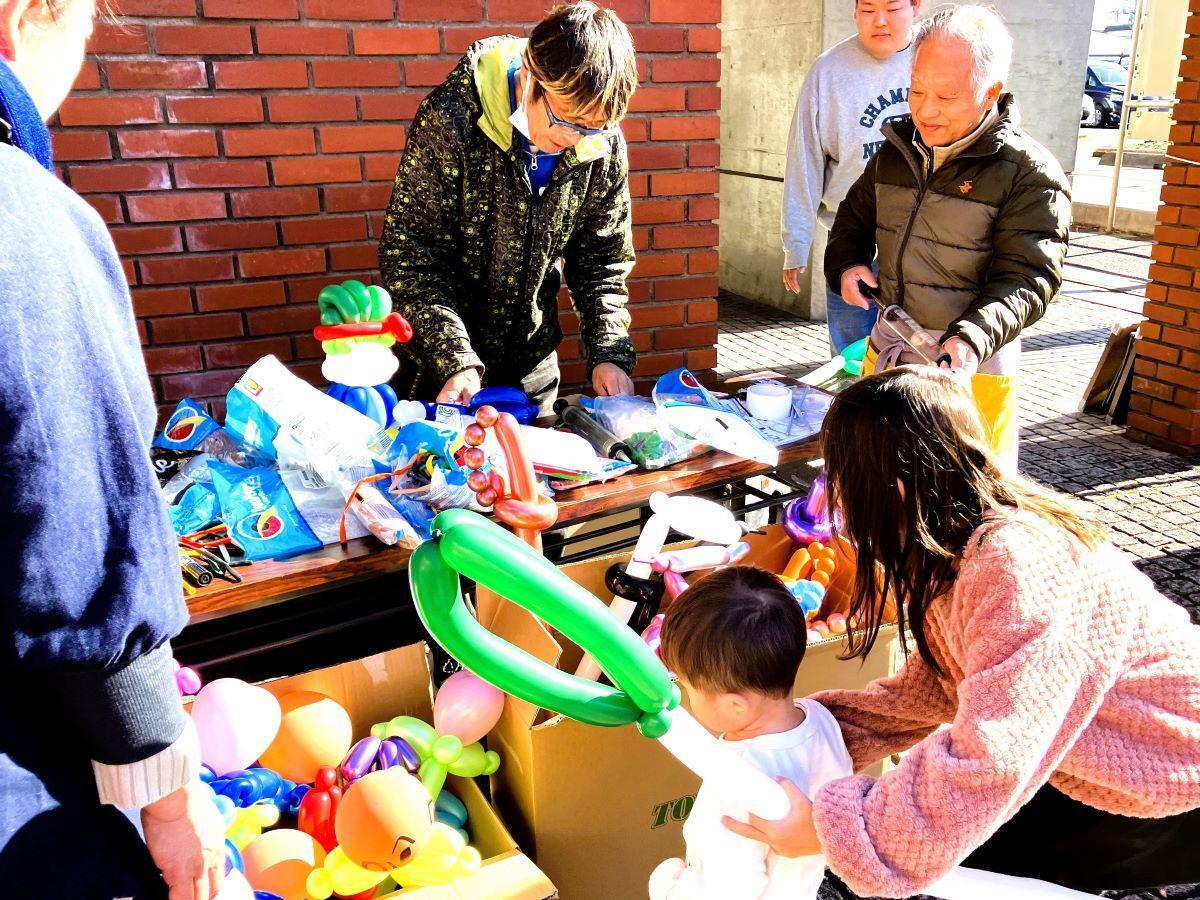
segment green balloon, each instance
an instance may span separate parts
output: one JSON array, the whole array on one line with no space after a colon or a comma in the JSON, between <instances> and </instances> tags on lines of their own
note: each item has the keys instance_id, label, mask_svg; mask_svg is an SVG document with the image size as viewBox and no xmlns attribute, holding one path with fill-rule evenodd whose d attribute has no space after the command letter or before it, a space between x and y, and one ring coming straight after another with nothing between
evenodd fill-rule
<instances>
[{"instance_id":1,"label":"green balloon","mask_svg":"<svg viewBox=\"0 0 1200 900\"><path fill-rule=\"evenodd\" d=\"M450 655L478 677L523 700L591 725L618 726L633 723L648 737L660 737L670 725L670 712L680 701L679 689L672 684L665 668L640 638L616 619L598 599L569 578L536 551L504 529L476 513L455 508L438 514L432 525L436 539L420 545L410 559L409 572L414 602L428 631ZM465 606L459 588L459 572L493 590L545 620L591 654L618 687L609 687L571 675L545 664L483 628Z\"/></svg>"},{"instance_id":2,"label":"green balloon","mask_svg":"<svg viewBox=\"0 0 1200 900\"><path fill-rule=\"evenodd\" d=\"M375 285L371 285L367 289L371 297L371 310L370 321L382 321L392 310L392 301L389 293L382 287Z\"/></svg>"},{"instance_id":3,"label":"green balloon","mask_svg":"<svg viewBox=\"0 0 1200 900\"><path fill-rule=\"evenodd\" d=\"M470 778L493 774L499 768L500 760L498 753L486 750L477 742L465 746L458 737L450 735L438 735L435 729L426 722L411 716L398 716L386 723L378 724L371 729L372 736L382 739L389 737L401 737L411 746L422 760L418 775L431 796L436 799L442 789L448 773Z\"/></svg>"},{"instance_id":4,"label":"green balloon","mask_svg":"<svg viewBox=\"0 0 1200 900\"><path fill-rule=\"evenodd\" d=\"M359 321L358 307L354 299L343 285L328 285L319 292L318 297L319 308L322 313L322 321L326 324L335 324L355 322ZM337 320L332 322L325 322L325 315L326 311L336 315Z\"/></svg>"}]
</instances>

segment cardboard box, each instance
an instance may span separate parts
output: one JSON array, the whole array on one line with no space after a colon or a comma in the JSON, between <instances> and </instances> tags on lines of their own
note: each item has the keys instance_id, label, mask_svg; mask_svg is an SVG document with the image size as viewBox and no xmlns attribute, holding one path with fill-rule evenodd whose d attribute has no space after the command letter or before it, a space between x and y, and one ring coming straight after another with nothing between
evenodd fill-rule
<instances>
[{"instance_id":1,"label":"cardboard box","mask_svg":"<svg viewBox=\"0 0 1200 900\"><path fill-rule=\"evenodd\" d=\"M499 724L489 736L489 748L499 751L504 762L492 779L493 799L520 841L568 900L633 900L646 897L648 875L662 859L683 854L682 825L694 802L699 780L655 741L642 737L633 726L610 728L587 726L509 697ZM573 673L583 652L526 611L479 586L476 597L479 620L485 627L546 663ZM840 661L844 637L809 646L794 689L798 697L829 688L855 688L894 671L895 630L885 631L866 660ZM764 534L748 536L753 549L748 562L781 572L795 546L775 525ZM613 562L629 559L625 553L563 567L564 572L607 603L603 574Z\"/></svg>"},{"instance_id":2,"label":"cardboard box","mask_svg":"<svg viewBox=\"0 0 1200 900\"><path fill-rule=\"evenodd\" d=\"M340 702L349 713L356 738L368 734L372 725L406 713L432 723L430 680L424 644L416 644L336 666L266 682L262 686L278 697L294 691L307 690L323 693ZM468 811L468 830L472 843L484 858L479 872L444 886L407 891L401 896L423 900L450 900L455 897L476 900L546 900L560 896L554 885L518 846L475 780L450 776L446 787L462 800ZM399 892L387 896L401 897Z\"/></svg>"}]
</instances>

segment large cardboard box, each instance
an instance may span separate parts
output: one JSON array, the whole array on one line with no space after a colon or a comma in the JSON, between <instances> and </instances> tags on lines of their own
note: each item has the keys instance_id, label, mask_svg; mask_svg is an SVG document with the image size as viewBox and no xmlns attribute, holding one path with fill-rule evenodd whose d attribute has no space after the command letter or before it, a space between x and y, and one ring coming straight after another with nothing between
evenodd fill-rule
<instances>
[{"instance_id":1,"label":"large cardboard box","mask_svg":"<svg viewBox=\"0 0 1200 900\"><path fill-rule=\"evenodd\" d=\"M694 802L699 780L655 741L642 737L634 727L608 728L587 726L509 696L501 720L489 737L489 748L499 751L504 761L492 780L493 800L523 846L568 900L633 900L646 897L648 875L662 859L683 854L682 825ZM583 654L579 648L528 613L480 585L476 598L479 620L485 627L545 662L572 673ZM796 683L797 697L828 688L854 688L894 671L895 631L888 629L865 661L840 661L845 638L810 645ZM772 526L764 534L748 536L753 550L748 561L775 572L781 572L795 546L780 529ZM628 554L603 557L562 568L567 575L607 602L603 573L614 562L627 560Z\"/></svg>"},{"instance_id":2,"label":"large cardboard box","mask_svg":"<svg viewBox=\"0 0 1200 900\"><path fill-rule=\"evenodd\" d=\"M317 691L333 698L345 707L351 718L356 738L368 734L372 725L405 713L432 722L430 678L424 644L417 644L339 665L266 682L262 686L278 697L294 691ZM468 830L472 843L484 858L479 872L446 885L403 892L402 897L423 900L450 900L454 897L475 900L545 900L559 896L550 879L522 852L475 780L451 776L446 787L462 800L468 811ZM388 896L401 897L400 892Z\"/></svg>"}]
</instances>

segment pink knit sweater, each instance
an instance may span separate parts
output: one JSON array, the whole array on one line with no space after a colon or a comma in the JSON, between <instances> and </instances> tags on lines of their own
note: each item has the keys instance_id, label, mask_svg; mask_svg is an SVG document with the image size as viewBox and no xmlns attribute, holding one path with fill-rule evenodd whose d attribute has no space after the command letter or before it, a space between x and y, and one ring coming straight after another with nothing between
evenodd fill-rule
<instances>
[{"instance_id":1,"label":"pink knit sweater","mask_svg":"<svg viewBox=\"0 0 1200 900\"><path fill-rule=\"evenodd\" d=\"M860 896L906 897L928 887L978 847L1046 782L1093 808L1130 816L1160 817L1200 807L1200 631L1111 545L1092 552L1030 514L993 514L970 540L952 592L932 603L927 615L927 635L934 655L947 674L939 677L914 651L900 672L857 691L829 691L814 696L838 719L856 770L911 747L898 766L878 779L858 775L828 783L814 798L813 819L830 867Z\"/></svg>"}]
</instances>

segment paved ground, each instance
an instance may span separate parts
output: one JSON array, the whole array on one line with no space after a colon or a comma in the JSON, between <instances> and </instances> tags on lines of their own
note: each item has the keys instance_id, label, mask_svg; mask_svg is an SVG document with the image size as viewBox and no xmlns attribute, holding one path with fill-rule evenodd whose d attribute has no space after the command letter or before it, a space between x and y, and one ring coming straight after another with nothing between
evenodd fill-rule
<instances>
[{"instance_id":1,"label":"paved ground","mask_svg":"<svg viewBox=\"0 0 1200 900\"><path fill-rule=\"evenodd\" d=\"M1145 447L1124 438L1122 428L1106 424L1103 418L1077 412L1079 401L1113 324L1138 320L1150 251L1149 241L1081 232L1073 237L1063 293L1040 322L1026 332L1023 349L1021 469L1031 477L1094 505L1112 531L1113 538L1164 591L1183 605L1200 621L1200 455L1185 459ZM721 298L718 371L729 374L769 369L794 376L810 371L829 357L825 327L729 295ZM1200 888L1181 888L1166 892L1127 894L1125 900L1170 896L1175 900L1200 900ZM830 881L822 892L822 900L847 900L853 896Z\"/></svg>"},{"instance_id":2,"label":"paved ground","mask_svg":"<svg viewBox=\"0 0 1200 900\"><path fill-rule=\"evenodd\" d=\"M1107 206L1111 195L1113 171L1112 165L1104 165L1092 153L1098 148L1107 149L1116 147L1118 131L1114 128L1081 128L1074 171L1072 176L1073 200ZM1128 208L1153 212L1158 208L1163 180L1163 170L1126 167L1122 168L1118 194L1118 206Z\"/></svg>"}]
</instances>

